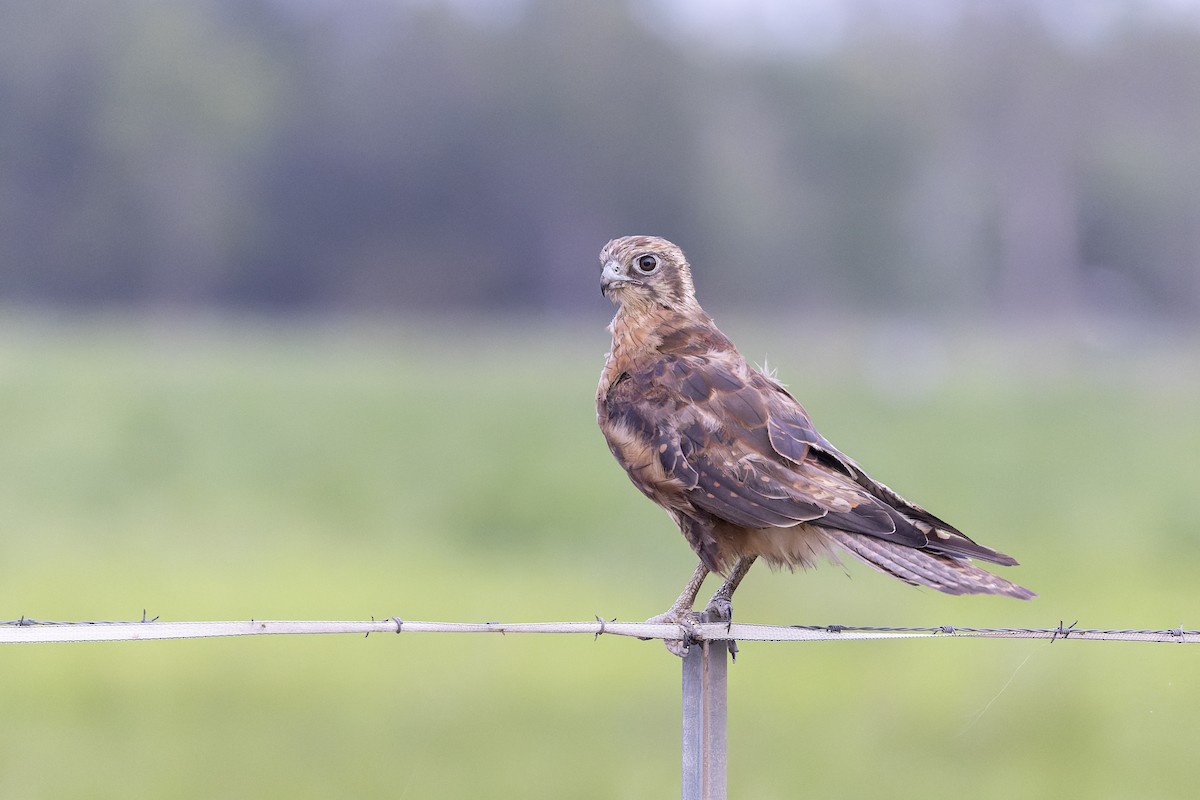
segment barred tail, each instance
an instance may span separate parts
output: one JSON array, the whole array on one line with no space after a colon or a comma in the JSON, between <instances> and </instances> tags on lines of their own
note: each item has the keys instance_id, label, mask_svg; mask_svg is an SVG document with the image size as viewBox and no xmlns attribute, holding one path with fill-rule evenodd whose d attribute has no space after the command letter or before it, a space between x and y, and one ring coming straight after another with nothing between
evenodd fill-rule
<instances>
[{"instance_id":1,"label":"barred tail","mask_svg":"<svg viewBox=\"0 0 1200 800\"><path fill-rule=\"evenodd\" d=\"M1030 599L1036 596L1034 592L975 566L966 560L897 544L871 536L851 533L823 527L822 532L830 539L862 561L883 572L913 585L922 585L950 594L996 594L1022 599Z\"/></svg>"}]
</instances>

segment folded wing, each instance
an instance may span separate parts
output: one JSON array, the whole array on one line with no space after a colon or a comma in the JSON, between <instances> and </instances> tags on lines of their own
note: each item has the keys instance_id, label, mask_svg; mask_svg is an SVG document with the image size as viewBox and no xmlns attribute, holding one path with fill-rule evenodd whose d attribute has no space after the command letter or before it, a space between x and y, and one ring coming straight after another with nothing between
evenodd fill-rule
<instances>
[{"instance_id":1,"label":"folded wing","mask_svg":"<svg viewBox=\"0 0 1200 800\"><path fill-rule=\"evenodd\" d=\"M747 366L735 352L693 356L665 356L656 367L656 383L666 395L659 401L671 407L673 426L656 430L661 469L688 485L687 497L696 507L733 524L748 528L787 527L808 523L845 533L872 537L891 544L954 557L972 557L1007 565L1017 563L1010 557L975 543L954 527L877 482L817 432L803 408L782 386Z\"/></svg>"}]
</instances>

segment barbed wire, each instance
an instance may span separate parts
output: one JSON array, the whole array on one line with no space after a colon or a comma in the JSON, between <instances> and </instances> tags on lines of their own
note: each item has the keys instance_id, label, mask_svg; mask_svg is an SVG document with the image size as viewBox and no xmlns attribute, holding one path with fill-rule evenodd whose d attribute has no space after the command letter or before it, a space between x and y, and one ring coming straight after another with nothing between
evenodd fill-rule
<instances>
[{"instance_id":1,"label":"barbed wire","mask_svg":"<svg viewBox=\"0 0 1200 800\"><path fill-rule=\"evenodd\" d=\"M310 621L264 620L197 622L165 622L144 613L137 621L71 621L39 620L26 617L0 622L0 644L13 643L158 640L258 635L413 633L587 634L597 638L608 635L653 639L708 641L826 641L907 638L1001 638L1026 639L1200 643L1200 631L1185 628L1145 629L1078 628L1077 622L1042 628L1024 627L967 627L948 625L903 627L842 625L769 625L746 623L701 623L686 626L664 623L628 622L598 618L589 622L502 623L498 622L469 623L410 621L395 617L366 621Z\"/></svg>"}]
</instances>

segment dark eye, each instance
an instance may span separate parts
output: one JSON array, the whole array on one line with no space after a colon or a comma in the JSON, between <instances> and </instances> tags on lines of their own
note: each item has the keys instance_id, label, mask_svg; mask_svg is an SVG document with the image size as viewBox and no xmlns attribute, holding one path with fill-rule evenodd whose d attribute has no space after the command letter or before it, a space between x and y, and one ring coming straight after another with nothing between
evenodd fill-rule
<instances>
[{"instance_id":1,"label":"dark eye","mask_svg":"<svg viewBox=\"0 0 1200 800\"><path fill-rule=\"evenodd\" d=\"M659 263L657 257L653 255L643 255L638 259L637 264L638 269L644 274L650 274L657 270Z\"/></svg>"}]
</instances>

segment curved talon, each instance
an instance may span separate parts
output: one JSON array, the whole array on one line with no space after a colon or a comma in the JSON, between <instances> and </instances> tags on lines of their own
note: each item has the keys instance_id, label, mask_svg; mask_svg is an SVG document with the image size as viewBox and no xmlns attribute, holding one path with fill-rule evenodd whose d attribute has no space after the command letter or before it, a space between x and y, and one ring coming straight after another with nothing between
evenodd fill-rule
<instances>
[{"instance_id":1,"label":"curved talon","mask_svg":"<svg viewBox=\"0 0 1200 800\"><path fill-rule=\"evenodd\" d=\"M681 658L687 656L690 651L691 645L698 641L697 636L697 624L702 621L695 612L689 611L679 616L674 622L684 631L684 638L680 640L664 640L664 644L670 653Z\"/></svg>"},{"instance_id":2,"label":"curved talon","mask_svg":"<svg viewBox=\"0 0 1200 800\"><path fill-rule=\"evenodd\" d=\"M706 622L724 622L731 626L732 620L732 603L730 598L718 594L713 596L702 615Z\"/></svg>"},{"instance_id":3,"label":"curved talon","mask_svg":"<svg viewBox=\"0 0 1200 800\"><path fill-rule=\"evenodd\" d=\"M683 629L685 635L684 642L689 644L697 640L697 625L703 621L700 616L693 613L689 613L682 616L676 623Z\"/></svg>"},{"instance_id":4,"label":"curved talon","mask_svg":"<svg viewBox=\"0 0 1200 800\"><path fill-rule=\"evenodd\" d=\"M664 640L664 644L669 652L680 658L686 657L690 651L690 644L677 640Z\"/></svg>"},{"instance_id":5,"label":"curved talon","mask_svg":"<svg viewBox=\"0 0 1200 800\"><path fill-rule=\"evenodd\" d=\"M732 629L732 604L731 597L719 590L711 599L701 616L708 622L725 622L725 631L728 635ZM736 661L738 651L737 642L731 639L727 642L732 659Z\"/></svg>"}]
</instances>

